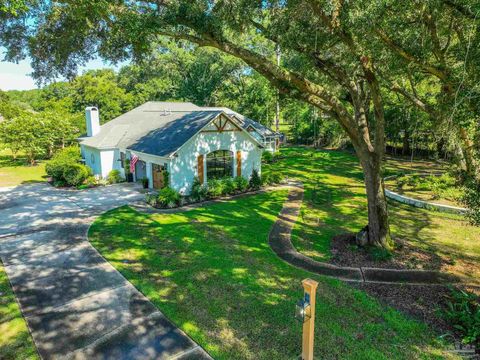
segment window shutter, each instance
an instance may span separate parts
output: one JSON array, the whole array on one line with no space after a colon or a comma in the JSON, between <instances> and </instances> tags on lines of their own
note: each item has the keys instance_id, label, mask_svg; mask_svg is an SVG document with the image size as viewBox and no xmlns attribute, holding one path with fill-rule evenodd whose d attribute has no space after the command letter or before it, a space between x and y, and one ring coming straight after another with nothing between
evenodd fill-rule
<instances>
[{"instance_id":1,"label":"window shutter","mask_svg":"<svg viewBox=\"0 0 480 360\"><path fill-rule=\"evenodd\" d=\"M237 175L238 177L242 175L241 173L242 163L242 156L241 151L237 151L236 153L237 165Z\"/></svg>"},{"instance_id":2,"label":"window shutter","mask_svg":"<svg viewBox=\"0 0 480 360\"><path fill-rule=\"evenodd\" d=\"M204 157L203 155L199 155L198 158L198 167L197 165L198 173L198 177L201 184L205 183L204 182Z\"/></svg>"}]
</instances>

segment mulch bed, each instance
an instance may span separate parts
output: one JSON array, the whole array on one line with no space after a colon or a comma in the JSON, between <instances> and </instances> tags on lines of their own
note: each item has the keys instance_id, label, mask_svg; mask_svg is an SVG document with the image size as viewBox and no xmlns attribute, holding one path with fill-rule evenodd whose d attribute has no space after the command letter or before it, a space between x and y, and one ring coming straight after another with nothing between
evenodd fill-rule
<instances>
[{"instance_id":1,"label":"mulch bed","mask_svg":"<svg viewBox=\"0 0 480 360\"><path fill-rule=\"evenodd\" d=\"M445 265L451 265L445 262L445 260L434 254L415 247L398 239L394 239L397 245L394 256L386 257L379 253L367 248L361 248L355 244L355 234L342 234L334 237L331 242L331 249L332 257L330 263L341 266L360 267L388 268L393 269L410 269L433 270L439 270Z\"/></svg>"}]
</instances>

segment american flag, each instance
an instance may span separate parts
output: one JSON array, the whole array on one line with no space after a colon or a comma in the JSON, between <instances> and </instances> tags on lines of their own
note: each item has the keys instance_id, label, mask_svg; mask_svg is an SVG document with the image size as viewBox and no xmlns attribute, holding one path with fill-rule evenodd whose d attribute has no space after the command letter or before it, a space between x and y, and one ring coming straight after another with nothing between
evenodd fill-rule
<instances>
[{"instance_id":1,"label":"american flag","mask_svg":"<svg viewBox=\"0 0 480 360\"><path fill-rule=\"evenodd\" d=\"M138 160L139 159L137 155L133 154L131 158L130 165L130 171L132 174L135 170L135 165Z\"/></svg>"}]
</instances>

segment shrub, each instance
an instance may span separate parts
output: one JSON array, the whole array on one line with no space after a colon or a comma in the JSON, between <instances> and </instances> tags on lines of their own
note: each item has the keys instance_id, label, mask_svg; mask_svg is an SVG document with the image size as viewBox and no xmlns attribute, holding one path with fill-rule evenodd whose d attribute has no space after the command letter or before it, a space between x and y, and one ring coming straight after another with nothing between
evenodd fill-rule
<instances>
[{"instance_id":1,"label":"shrub","mask_svg":"<svg viewBox=\"0 0 480 360\"><path fill-rule=\"evenodd\" d=\"M272 179L271 174L267 173L268 174L263 173L261 177L261 181L262 185L266 185L267 186L273 184L273 180Z\"/></svg>"},{"instance_id":2,"label":"shrub","mask_svg":"<svg viewBox=\"0 0 480 360\"><path fill-rule=\"evenodd\" d=\"M248 180L241 176L237 176L234 180L235 189L238 191L243 192L245 192L248 188L249 183Z\"/></svg>"},{"instance_id":3,"label":"shrub","mask_svg":"<svg viewBox=\"0 0 480 360\"><path fill-rule=\"evenodd\" d=\"M80 159L80 151L78 147L72 147L68 147L58 151L46 165L46 172L48 176L52 177L53 181L61 183L66 183L64 178L65 168L69 166L74 164L78 164Z\"/></svg>"},{"instance_id":4,"label":"shrub","mask_svg":"<svg viewBox=\"0 0 480 360\"><path fill-rule=\"evenodd\" d=\"M119 183L123 181L123 179L121 175L119 170L118 170L115 169L110 171L107 177L107 180L109 184L114 184Z\"/></svg>"},{"instance_id":5,"label":"shrub","mask_svg":"<svg viewBox=\"0 0 480 360\"><path fill-rule=\"evenodd\" d=\"M469 180L465 184L465 190L464 194L461 199L461 202L468 208L466 215L469 221L473 225L480 226L480 181Z\"/></svg>"},{"instance_id":6,"label":"shrub","mask_svg":"<svg viewBox=\"0 0 480 360\"><path fill-rule=\"evenodd\" d=\"M157 202L158 206L166 208L170 208L178 206L180 202L180 194L175 190L169 187L165 187L159 191L157 198Z\"/></svg>"},{"instance_id":7,"label":"shrub","mask_svg":"<svg viewBox=\"0 0 480 360\"><path fill-rule=\"evenodd\" d=\"M254 190L258 190L261 187L262 183L262 182L257 170L255 169L253 169L252 174L249 181L249 187Z\"/></svg>"},{"instance_id":8,"label":"shrub","mask_svg":"<svg viewBox=\"0 0 480 360\"><path fill-rule=\"evenodd\" d=\"M262 174L262 185L270 185L279 184L283 179L283 175L277 172L273 172L275 173Z\"/></svg>"},{"instance_id":9,"label":"shrub","mask_svg":"<svg viewBox=\"0 0 480 360\"><path fill-rule=\"evenodd\" d=\"M221 195L223 191L223 184L221 180L213 179L212 180L208 180L207 185L208 192L208 196L211 198L213 198L217 197Z\"/></svg>"},{"instance_id":10,"label":"shrub","mask_svg":"<svg viewBox=\"0 0 480 360\"><path fill-rule=\"evenodd\" d=\"M198 177L194 177L191 191L190 195L193 200L196 201L201 201L207 198L208 194L208 190L206 186L200 183L200 181Z\"/></svg>"},{"instance_id":11,"label":"shrub","mask_svg":"<svg viewBox=\"0 0 480 360\"><path fill-rule=\"evenodd\" d=\"M66 184L70 186L77 186L83 183L91 174L91 170L86 166L78 163L69 164L64 166L63 178Z\"/></svg>"},{"instance_id":12,"label":"shrub","mask_svg":"<svg viewBox=\"0 0 480 360\"><path fill-rule=\"evenodd\" d=\"M272 163L274 159L274 158L273 154L269 151L264 151L262 155L262 161L266 163Z\"/></svg>"},{"instance_id":13,"label":"shrub","mask_svg":"<svg viewBox=\"0 0 480 360\"><path fill-rule=\"evenodd\" d=\"M236 188L233 178L229 177L228 177L221 180L222 184L222 194L225 195L232 194L235 192Z\"/></svg>"},{"instance_id":14,"label":"shrub","mask_svg":"<svg viewBox=\"0 0 480 360\"><path fill-rule=\"evenodd\" d=\"M480 299L477 295L465 291L452 289L449 297L447 301L447 308L444 312L444 317L458 330L459 330L463 338L462 341L467 344L473 344L480 345Z\"/></svg>"},{"instance_id":15,"label":"shrub","mask_svg":"<svg viewBox=\"0 0 480 360\"><path fill-rule=\"evenodd\" d=\"M166 170L163 171L164 186L166 187L170 187L170 181L169 183L170 179L169 172Z\"/></svg>"},{"instance_id":16,"label":"shrub","mask_svg":"<svg viewBox=\"0 0 480 360\"><path fill-rule=\"evenodd\" d=\"M142 179L141 177L141 182L144 189L147 189L149 185L149 179L147 177L143 177Z\"/></svg>"},{"instance_id":17,"label":"shrub","mask_svg":"<svg viewBox=\"0 0 480 360\"><path fill-rule=\"evenodd\" d=\"M94 187L98 185L98 181L94 176L90 176L85 179L84 184L86 186L89 188Z\"/></svg>"},{"instance_id":18,"label":"shrub","mask_svg":"<svg viewBox=\"0 0 480 360\"><path fill-rule=\"evenodd\" d=\"M271 176L272 180L271 180L273 184L277 184L281 183L284 179L284 175L283 174L278 172L275 172L271 174Z\"/></svg>"},{"instance_id":19,"label":"shrub","mask_svg":"<svg viewBox=\"0 0 480 360\"><path fill-rule=\"evenodd\" d=\"M147 194L146 197L146 202L150 205L154 207L158 206L157 205L157 195L153 194Z\"/></svg>"}]
</instances>

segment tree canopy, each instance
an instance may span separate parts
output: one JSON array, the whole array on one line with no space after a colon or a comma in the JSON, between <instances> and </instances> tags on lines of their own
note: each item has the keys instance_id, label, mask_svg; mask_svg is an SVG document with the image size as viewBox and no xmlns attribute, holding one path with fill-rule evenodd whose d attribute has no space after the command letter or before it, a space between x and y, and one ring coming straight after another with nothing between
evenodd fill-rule
<instances>
[{"instance_id":1,"label":"tree canopy","mask_svg":"<svg viewBox=\"0 0 480 360\"><path fill-rule=\"evenodd\" d=\"M143 95L143 99L159 95L158 91L208 104L216 102L222 88L232 83L232 93L238 93L243 102L269 101L276 96L274 88L285 98L300 100L316 108L322 119L334 119L347 135L358 156L364 172L369 214L368 234L370 243L385 246L390 244L387 208L381 175L387 132L401 130L403 145L410 145L413 132L421 128L423 132L436 132L447 149L454 148L458 164L471 176L478 176L477 146L474 142L478 137L478 23L477 16L480 6L476 1L434 0L404 2L371 0L359 2L337 0L247 1L170 0L162 1L39 1L19 1L23 6L10 7L2 12L0 43L7 48L6 59L19 59L27 55L31 57L35 77L45 81L61 76L73 79L79 66L98 56L113 62L132 60L135 64L124 71L126 88ZM191 61L186 41L204 47L213 48L243 61L243 67L234 59L207 51L206 56ZM157 74L185 66L189 70L178 78L152 76L147 66L136 68L146 60ZM268 81L270 85L257 80L252 88L236 79L255 79L241 74L253 70ZM164 36L174 40L180 46L176 49L161 44ZM277 63L276 53L279 49L282 54L281 62ZM93 102L97 98L95 89L91 89ZM129 94L113 92L121 98ZM93 87L103 87L107 83L98 83ZM120 110L113 107L111 116Z\"/></svg>"}]
</instances>

